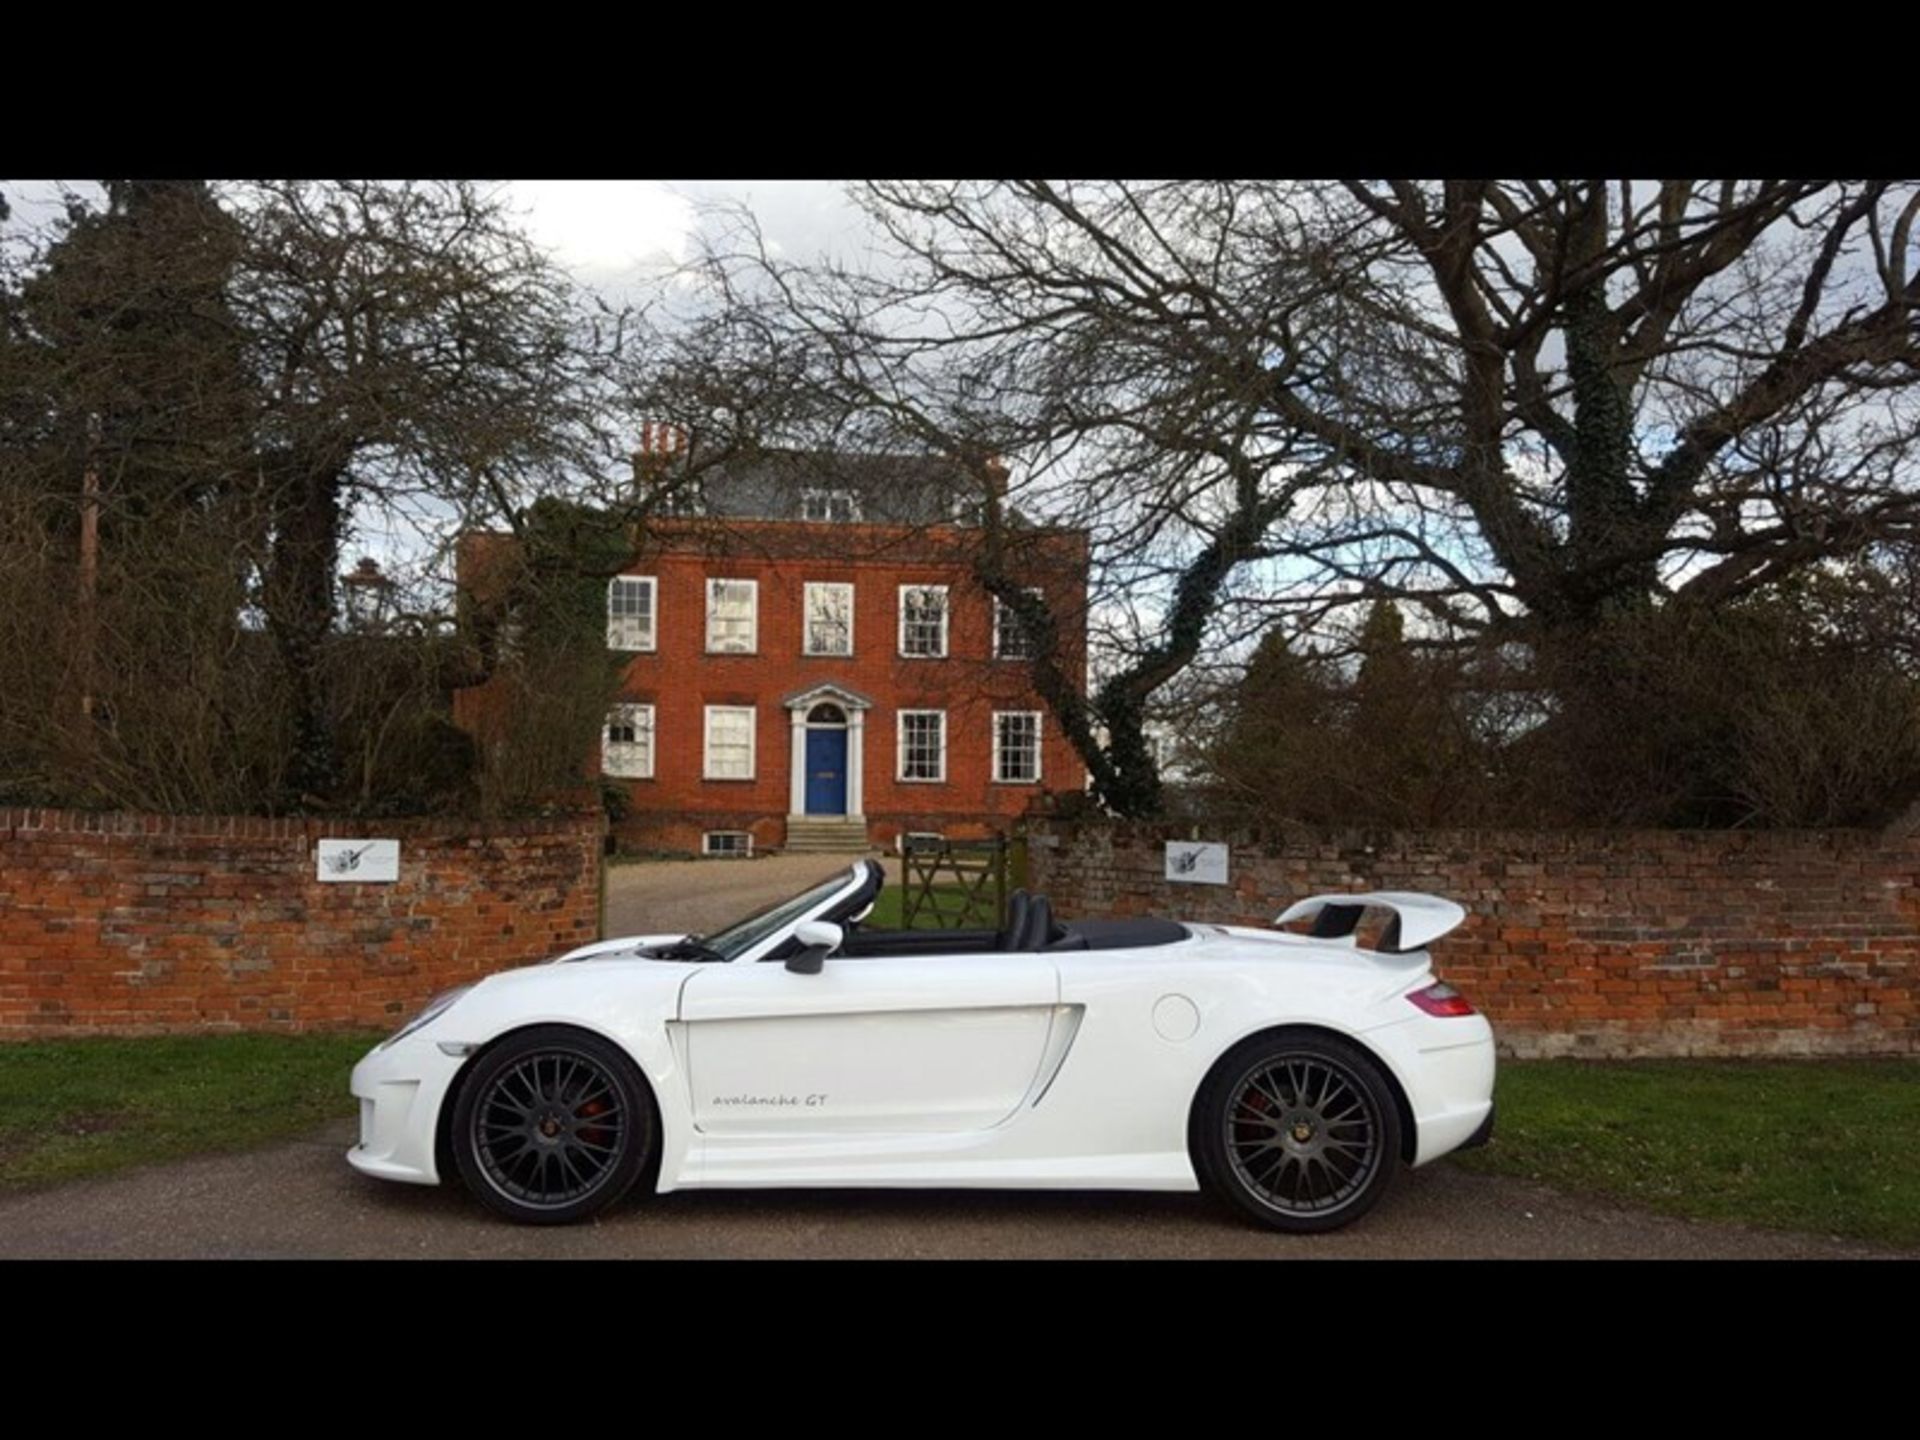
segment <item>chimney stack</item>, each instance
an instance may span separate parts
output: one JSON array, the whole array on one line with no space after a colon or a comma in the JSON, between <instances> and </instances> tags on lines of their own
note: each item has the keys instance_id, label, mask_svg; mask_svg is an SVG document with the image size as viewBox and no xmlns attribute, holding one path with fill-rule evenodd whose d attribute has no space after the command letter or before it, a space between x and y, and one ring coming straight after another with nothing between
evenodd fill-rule
<instances>
[{"instance_id":1,"label":"chimney stack","mask_svg":"<svg viewBox=\"0 0 1920 1440\"><path fill-rule=\"evenodd\" d=\"M634 484L637 497L644 497L663 488L676 462L683 459L689 447L690 437L687 430L670 422L646 421L639 426L638 444L632 455Z\"/></svg>"},{"instance_id":2,"label":"chimney stack","mask_svg":"<svg viewBox=\"0 0 1920 1440\"><path fill-rule=\"evenodd\" d=\"M686 429L670 422L648 420L640 425L639 442L633 456L636 471L656 471L684 455L689 446L690 436Z\"/></svg>"}]
</instances>

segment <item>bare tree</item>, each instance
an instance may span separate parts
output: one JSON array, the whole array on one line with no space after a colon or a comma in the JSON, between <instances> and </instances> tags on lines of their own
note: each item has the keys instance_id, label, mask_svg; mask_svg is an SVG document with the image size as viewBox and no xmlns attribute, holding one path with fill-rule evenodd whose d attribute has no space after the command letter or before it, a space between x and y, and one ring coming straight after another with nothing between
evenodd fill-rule
<instances>
[{"instance_id":1,"label":"bare tree","mask_svg":"<svg viewBox=\"0 0 1920 1440\"><path fill-rule=\"evenodd\" d=\"M878 260L800 266L773 257L747 217L721 231L694 270L703 304L667 348L694 423L725 433L805 430L909 442L975 467L996 453L1015 461L1017 509L1094 533L1100 679L1088 698L1041 679L1108 805L1127 814L1153 809L1158 785L1141 726L1162 687L1286 614L1304 631L1363 598L1398 597L1421 619L1423 639L1520 638L1534 644L1576 644L1609 614L1669 601L1712 602L1768 587L1799 570L1913 536L1918 186L1883 181L884 184L862 187ZM982 582L1017 605L998 563L991 523L978 550Z\"/></svg>"},{"instance_id":2,"label":"bare tree","mask_svg":"<svg viewBox=\"0 0 1920 1440\"><path fill-rule=\"evenodd\" d=\"M336 606L344 545L357 526L400 512L446 550L466 525L521 517L536 496L604 463L612 442L598 385L621 340L622 317L588 303L562 269L526 240L497 194L466 183L109 181L104 210L77 201L45 246L11 249L0 335L0 466L20 529L3 537L24 597L38 597L1 660L0 741L39 795L160 807L382 805L418 791L388 763L403 741L423 751L444 739L448 689L483 674L465 647L447 642L444 600L366 644L343 635ZM83 721L15 698L97 688L56 671L94 675L111 700Z\"/></svg>"},{"instance_id":3,"label":"bare tree","mask_svg":"<svg viewBox=\"0 0 1920 1440\"><path fill-rule=\"evenodd\" d=\"M590 378L599 347L581 345L588 330L569 279L525 238L500 202L467 183L260 182L232 189L228 202L248 236L233 303L265 392L257 428L266 532L262 569L262 607L288 677L297 745L290 783L294 789L327 795L339 778L313 658L335 622L334 590L345 523L357 505L425 502L459 515L522 508L516 497L595 457Z\"/></svg>"},{"instance_id":4,"label":"bare tree","mask_svg":"<svg viewBox=\"0 0 1920 1440\"><path fill-rule=\"evenodd\" d=\"M963 192L876 186L867 197L899 263L887 269L787 266L772 256L749 215L736 212L685 276L698 302L676 328L656 328L635 405L672 412L718 451L777 440L856 453L907 449L947 458L970 491L974 541L967 554L979 583L1015 613L1036 644L1035 684L1089 768L1097 794L1121 813L1150 813L1159 806L1159 780L1146 734L1152 697L1219 640L1217 629L1232 577L1266 550L1272 530L1329 472L1325 455L1301 448L1296 428L1265 413L1258 388L1246 386L1250 334L1223 339L1160 316L1140 324L1106 293L1107 258L1030 207L1005 211L997 193L981 201L995 222L1032 231L972 253L987 268L970 275L947 261L925 219L952 225ZM1099 557L1086 609L1063 615L1028 585L1053 531L1086 530ZM1308 267L1278 256L1267 262L1258 311L1272 320L1321 285ZM1101 663L1089 690L1078 637L1089 628ZM1078 272L1078 295L1053 293L1055 273ZM963 223L957 233L970 245L980 238Z\"/></svg>"}]
</instances>

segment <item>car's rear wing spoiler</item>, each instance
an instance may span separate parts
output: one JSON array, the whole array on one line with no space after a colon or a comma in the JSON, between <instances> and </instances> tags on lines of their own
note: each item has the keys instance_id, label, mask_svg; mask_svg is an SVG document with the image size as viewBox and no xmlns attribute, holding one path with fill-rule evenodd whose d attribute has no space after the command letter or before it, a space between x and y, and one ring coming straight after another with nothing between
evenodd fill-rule
<instances>
[{"instance_id":1,"label":"car's rear wing spoiler","mask_svg":"<svg viewBox=\"0 0 1920 1440\"><path fill-rule=\"evenodd\" d=\"M1459 926L1468 914L1462 906L1440 897L1413 892L1366 892L1362 893L1317 895L1298 901L1276 918L1277 926L1312 918L1311 935L1316 938L1337 939L1353 935L1367 908L1391 910L1393 916L1379 938L1377 949L1392 954L1421 949Z\"/></svg>"}]
</instances>

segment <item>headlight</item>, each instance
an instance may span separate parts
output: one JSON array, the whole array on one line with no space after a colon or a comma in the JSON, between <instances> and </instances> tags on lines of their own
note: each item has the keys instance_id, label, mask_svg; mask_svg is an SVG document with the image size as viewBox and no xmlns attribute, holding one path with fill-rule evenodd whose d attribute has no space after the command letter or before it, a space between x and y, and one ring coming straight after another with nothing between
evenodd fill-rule
<instances>
[{"instance_id":1,"label":"headlight","mask_svg":"<svg viewBox=\"0 0 1920 1440\"><path fill-rule=\"evenodd\" d=\"M447 1011L460 998L472 989L472 984L443 992L430 999L421 1011L380 1045L380 1049L388 1048L420 1029Z\"/></svg>"}]
</instances>

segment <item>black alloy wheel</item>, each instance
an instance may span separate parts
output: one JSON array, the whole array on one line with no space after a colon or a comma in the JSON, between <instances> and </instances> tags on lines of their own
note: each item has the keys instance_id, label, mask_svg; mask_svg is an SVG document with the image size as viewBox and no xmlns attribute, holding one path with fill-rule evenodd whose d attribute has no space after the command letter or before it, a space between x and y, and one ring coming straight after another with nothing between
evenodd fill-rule
<instances>
[{"instance_id":1,"label":"black alloy wheel","mask_svg":"<svg viewBox=\"0 0 1920 1440\"><path fill-rule=\"evenodd\" d=\"M1208 1186L1251 1217L1277 1229L1306 1233L1330 1230L1352 1222L1375 1205L1392 1182L1401 1158L1401 1124L1391 1091L1377 1064L1357 1047L1322 1034L1283 1032L1247 1041L1223 1058L1207 1082L1196 1115L1195 1160Z\"/></svg>"},{"instance_id":2,"label":"black alloy wheel","mask_svg":"<svg viewBox=\"0 0 1920 1440\"><path fill-rule=\"evenodd\" d=\"M477 1198L500 1214L525 1223L567 1223L601 1211L628 1191L652 1157L657 1132L651 1096L631 1061L616 1046L596 1036L559 1027L544 1027L512 1036L480 1058L460 1089L453 1121L456 1160L464 1182Z\"/></svg>"}]
</instances>

